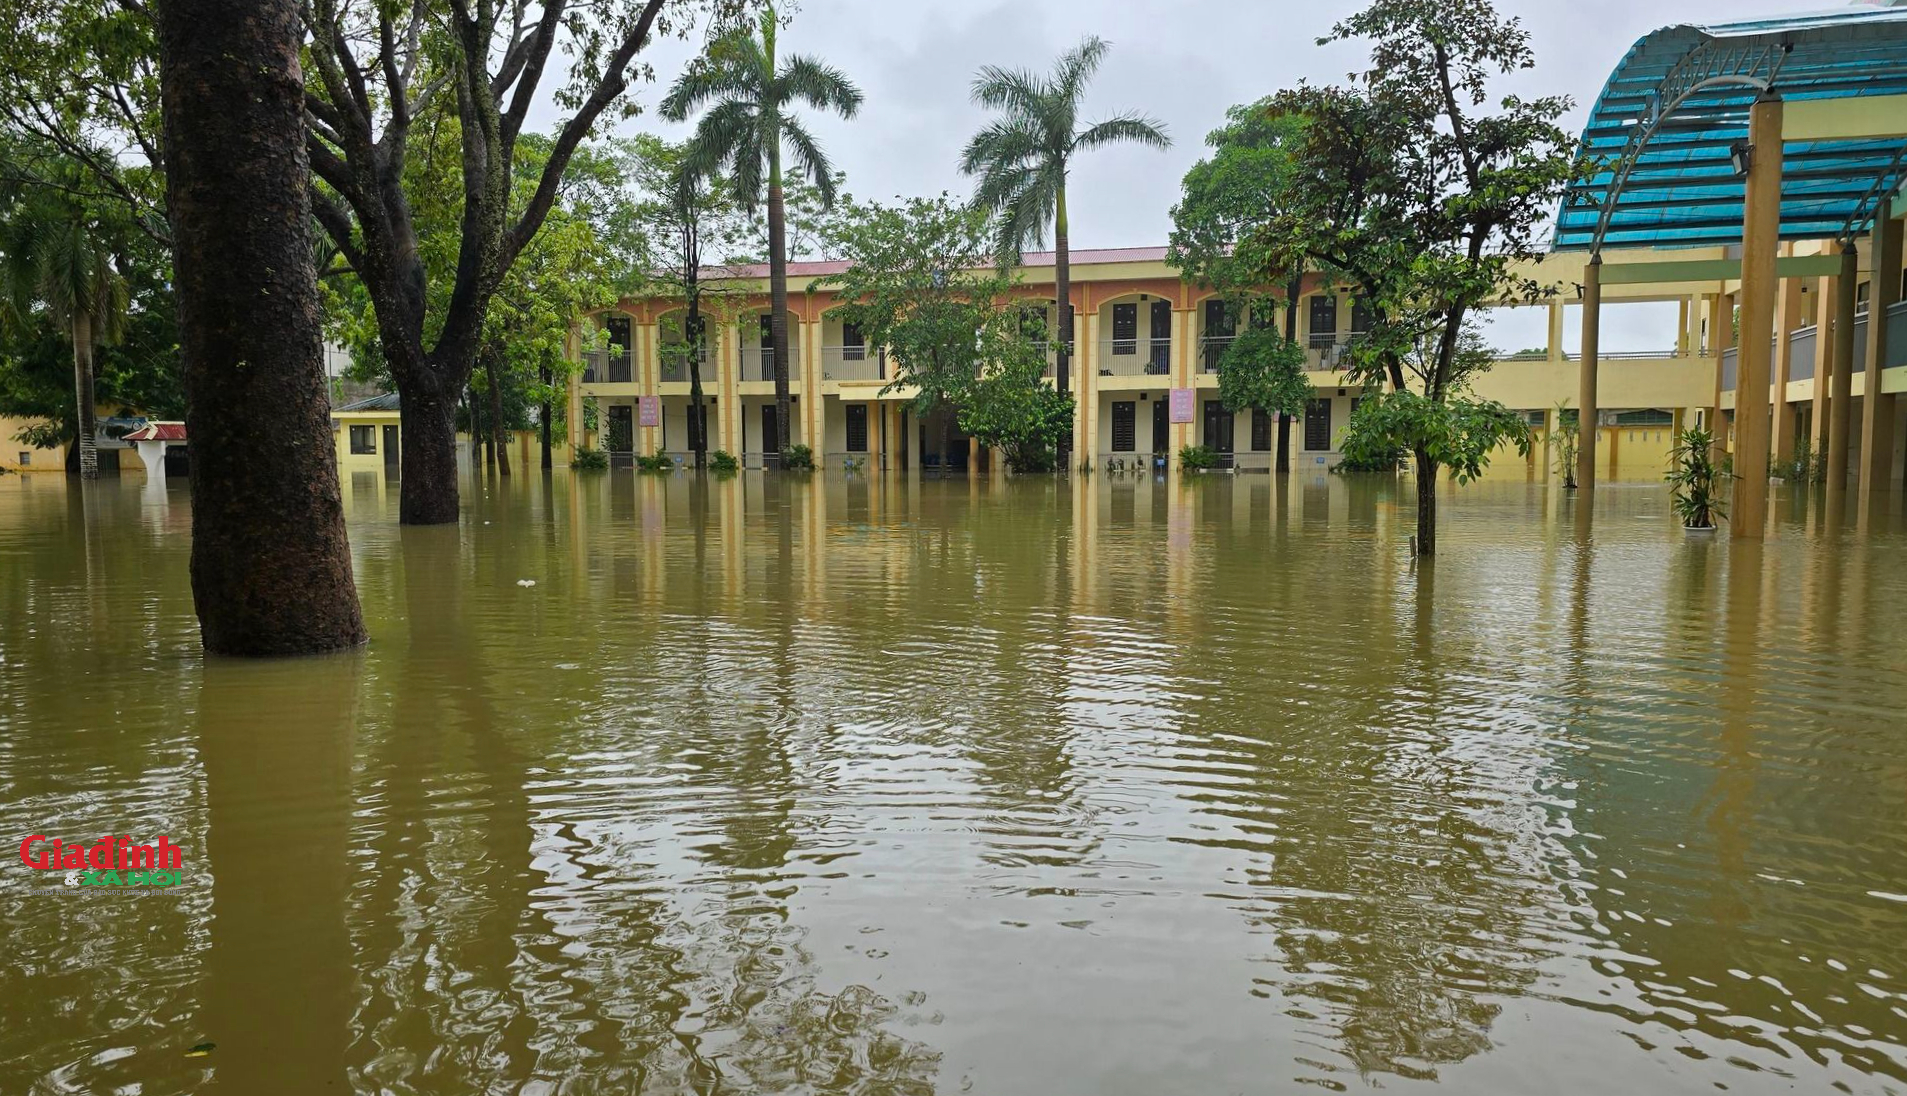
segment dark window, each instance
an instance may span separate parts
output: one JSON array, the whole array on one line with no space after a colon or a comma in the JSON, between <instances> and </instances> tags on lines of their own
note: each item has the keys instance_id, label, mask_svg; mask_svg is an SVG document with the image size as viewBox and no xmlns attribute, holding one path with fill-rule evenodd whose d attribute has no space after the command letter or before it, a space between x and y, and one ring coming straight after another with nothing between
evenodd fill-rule
<instances>
[{"instance_id":1,"label":"dark window","mask_svg":"<svg viewBox=\"0 0 1907 1096\"><path fill-rule=\"evenodd\" d=\"M1262 409L1254 409L1251 430L1251 449L1255 452L1268 452L1272 449L1271 436L1272 416Z\"/></svg>"},{"instance_id":2,"label":"dark window","mask_svg":"<svg viewBox=\"0 0 1907 1096\"><path fill-rule=\"evenodd\" d=\"M1216 297L1205 301L1203 307L1203 342L1201 350L1201 367L1203 372L1214 372L1231 336L1235 335L1235 319L1226 302Z\"/></svg>"},{"instance_id":3,"label":"dark window","mask_svg":"<svg viewBox=\"0 0 1907 1096\"><path fill-rule=\"evenodd\" d=\"M1332 408L1330 399L1314 399L1307 402L1304 423L1304 447L1306 451L1320 452L1330 450Z\"/></svg>"},{"instance_id":4,"label":"dark window","mask_svg":"<svg viewBox=\"0 0 1907 1096\"><path fill-rule=\"evenodd\" d=\"M849 404L846 408L846 444L848 452L863 453L868 451L868 409L866 404Z\"/></svg>"},{"instance_id":5,"label":"dark window","mask_svg":"<svg viewBox=\"0 0 1907 1096\"><path fill-rule=\"evenodd\" d=\"M1136 452L1136 404L1131 401L1115 401L1112 405L1112 451L1123 453Z\"/></svg>"},{"instance_id":6,"label":"dark window","mask_svg":"<svg viewBox=\"0 0 1907 1096\"><path fill-rule=\"evenodd\" d=\"M1137 305L1134 303L1114 304L1112 314L1113 342L1112 353L1116 355L1130 355L1136 352L1137 342Z\"/></svg>"},{"instance_id":7,"label":"dark window","mask_svg":"<svg viewBox=\"0 0 1907 1096\"><path fill-rule=\"evenodd\" d=\"M866 354L864 337L857 323L844 323L842 328L843 348L842 360L864 360Z\"/></svg>"},{"instance_id":8,"label":"dark window","mask_svg":"<svg viewBox=\"0 0 1907 1096\"><path fill-rule=\"evenodd\" d=\"M1166 399L1161 398L1153 401L1153 437L1152 451L1156 454L1166 453L1169 449L1169 405Z\"/></svg>"},{"instance_id":9,"label":"dark window","mask_svg":"<svg viewBox=\"0 0 1907 1096\"><path fill-rule=\"evenodd\" d=\"M608 423L606 433L605 450L612 454L620 454L626 456L634 451L634 406L627 404L619 404L608 407Z\"/></svg>"},{"instance_id":10,"label":"dark window","mask_svg":"<svg viewBox=\"0 0 1907 1096\"><path fill-rule=\"evenodd\" d=\"M609 383L628 383L632 380L631 359L631 322L627 316L610 317L608 324L609 340L609 358L607 366L608 379Z\"/></svg>"},{"instance_id":11,"label":"dark window","mask_svg":"<svg viewBox=\"0 0 1907 1096\"><path fill-rule=\"evenodd\" d=\"M1150 359L1146 372L1151 375L1167 375L1170 371L1171 335L1172 325L1172 308L1169 301L1160 300L1152 303L1150 313Z\"/></svg>"},{"instance_id":12,"label":"dark window","mask_svg":"<svg viewBox=\"0 0 1907 1096\"><path fill-rule=\"evenodd\" d=\"M349 445L351 454L373 454L377 451L375 428L370 425L351 425L349 429Z\"/></svg>"},{"instance_id":13,"label":"dark window","mask_svg":"<svg viewBox=\"0 0 1907 1096\"><path fill-rule=\"evenodd\" d=\"M1309 309L1310 327L1310 346L1315 349L1335 345L1337 329L1337 300L1334 295L1322 294L1311 298Z\"/></svg>"},{"instance_id":14,"label":"dark window","mask_svg":"<svg viewBox=\"0 0 1907 1096\"><path fill-rule=\"evenodd\" d=\"M1216 453L1229 454L1234 452L1233 415L1225 409L1221 401L1209 400L1204 402L1205 445Z\"/></svg>"},{"instance_id":15,"label":"dark window","mask_svg":"<svg viewBox=\"0 0 1907 1096\"><path fill-rule=\"evenodd\" d=\"M1361 297L1353 299L1352 310L1351 332L1360 334L1370 331L1373 320L1372 311L1367 300Z\"/></svg>"},{"instance_id":16,"label":"dark window","mask_svg":"<svg viewBox=\"0 0 1907 1096\"><path fill-rule=\"evenodd\" d=\"M759 317L760 345L764 350L771 350L775 345L772 322L772 315L764 314Z\"/></svg>"}]
</instances>

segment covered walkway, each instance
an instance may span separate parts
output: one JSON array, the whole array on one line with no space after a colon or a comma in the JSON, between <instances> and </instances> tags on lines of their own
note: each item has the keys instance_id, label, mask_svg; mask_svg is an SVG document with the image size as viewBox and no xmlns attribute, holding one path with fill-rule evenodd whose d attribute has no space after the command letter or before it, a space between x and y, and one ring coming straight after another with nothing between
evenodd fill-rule
<instances>
[{"instance_id":1,"label":"covered walkway","mask_svg":"<svg viewBox=\"0 0 1907 1096\"><path fill-rule=\"evenodd\" d=\"M1724 248L1723 257L1624 263L1607 269L1629 283L1714 283L1710 330L1734 350L1719 359L1709 423L1719 439L1728 437L1724 393L1733 393L1734 536L1760 538L1765 522L1770 461L1789 461L1797 450L1799 417L1788 412L1791 382L1809 380L1813 432L1824 441L1830 499L1849 488L1850 452L1858 452L1855 488L1863 510L1894 481L1896 393L1907 388L1907 361L1893 361L1889 324L1901 299L1902 227L1896 198L1907 173L1907 9L1889 2L1738 24L1666 27L1638 41L1613 72L1592 112L1580 145L1587 176L1570 191L1559 214L1555 251L1587 251L1579 402L1584 422L1595 422L1604 251L1627 248ZM1807 357L1807 377L1799 376L1794 335L1811 315L1829 353ZM1580 453L1578 482L1593 489L1596 463L1593 430Z\"/></svg>"}]
</instances>

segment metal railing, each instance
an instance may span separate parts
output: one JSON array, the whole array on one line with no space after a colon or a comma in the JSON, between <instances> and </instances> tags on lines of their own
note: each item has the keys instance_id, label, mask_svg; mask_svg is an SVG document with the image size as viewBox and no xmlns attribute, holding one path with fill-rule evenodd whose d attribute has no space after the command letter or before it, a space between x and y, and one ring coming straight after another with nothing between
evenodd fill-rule
<instances>
[{"instance_id":1,"label":"metal railing","mask_svg":"<svg viewBox=\"0 0 1907 1096\"><path fill-rule=\"evenodd\" d=\"M633 379L632 359L628 351L592 350L584 353L584 383L631 383Z\"/></svg>"},{"instance_id":2,"label":"metal railing","mask_svg":"<svg viewBox=\"0 0 1907 1096\"><path fill-rule=\"evenodd\" d=\"M739 380L744 381L774 381L774 349L769 347L743 347L740 353ZM801 366L801 356L799 344L790 348L788 358L788 375L791 383L798 382Z\"/></svg>"},{"instance_id":3,"label":"metal railing","mask_svg":"<svg viewBox=\"0 0 1907 1096\"><path fill-rule=\"evenodd\" d=\"M884 366L882 353L878 349L864 345L822 346L823 380L875 380L884 379Z\"/></svg>"},{"instance_id":4,"label":"metal railing","mask_svg":"<svg viewBox=\"0 0 1907 1096\"><path fill-rule=\"evenodd\" d=\"M1096 371L1100 376L1168 376L1171 369L1171 338L1101 340L1097 348Z\"/></svg>"},{"instance_id":5,"label":"metal railing","mask_svg":"<svg viewBox=\"0 0 1907 1096\"><path fill-rule=\"evenodd\" d=\"M684 343L664 343L660 348L658 375L659 381L667 383L685 383L691 380ZM716 380L712 368L712 347L705 342L699 349L700 375L705 384Z\"/></svg>"},{"instance_id":6,"label":"metal railing","mask_svg":"<svg viewBox=\"0 0 1907 1096\"><path fill-rule=\"evenodd\" d=\"M1219 361L1236 337L1231 335L1208 336L1201 337L1199 344L1199 371L1203 373L1216 373Z\"/></svg>"}]
</instances>

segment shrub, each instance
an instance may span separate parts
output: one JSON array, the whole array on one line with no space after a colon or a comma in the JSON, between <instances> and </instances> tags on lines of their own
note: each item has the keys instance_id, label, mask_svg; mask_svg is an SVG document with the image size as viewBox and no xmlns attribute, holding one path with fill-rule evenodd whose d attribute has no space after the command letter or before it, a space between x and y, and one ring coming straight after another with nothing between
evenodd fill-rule
<instances>
[{"instance_id":1,"label":"shrub","mask_svg":"<svg viewBox=\"0 0 1907 1096\"><path fill-rule=\"evenodd\" d=\"M796 444L788 447L782 454L782 466L785 471L814 471L815 465L811 447L803 444Z\"/></svg>"},{"instance_id":2,"label":"shrub","mask_svg":"<svg viewBox=\"0 0 1907 1096\"><path fill-rule=\"evenodd\" d=\"M708 470L719 475L731 475L737 473L740 469L740 463L734 455L724 450L717 450L708 456Z\"/></svg>"},{"instance_id":3,"label":"shrub","mask_svg":"<svg viewBox=\"0 0 1907 1096\"><path fill-rule=\"evenodd\" d=\"M636 456L635 464L640 471L651 473L664 473L673 472L675 468L675 462L664 449L658 448L652 456Z\"/></svg>"},{"instance_id":4,"label":"shrub","mask_svg":"<svg viewBox=\"0 0 1907 1096\"><path fill-rule=\"evenodd\" d=\"M579 447L573 454L570 465L572 469L587 471L601 471L609 469L609 460L607 454L601 450L583 447Z\"/></svg>"},{"instance_id":5,"label":"shrub","mask_svg":"<svg viewBox=\"0 0 1907 1096\"><path fill-rule=\"evenodd\" d=\"M1706 429L1694 428L1678 433L1671 453L1672 467L1666 478L1672 489L1673 506L1685 527L1692 529L1714 528L1717 519L1726 517L1718 486L1730 474L1717 468L1712 459L1713 436Z\"/></svg>"},{"instance_id":6,"label":"shrub","mask_svg":"<svg viewBox=\"0 0 1907 1096\"><path fill-rule=\"evenodd\" d=\"M1186 445L1181 448L1179 456L1181 468L1187 471L1200 471L1215 468L1219 463L1218 454L1208 447L1203 445Z\"/></svg>"}]
</instances>

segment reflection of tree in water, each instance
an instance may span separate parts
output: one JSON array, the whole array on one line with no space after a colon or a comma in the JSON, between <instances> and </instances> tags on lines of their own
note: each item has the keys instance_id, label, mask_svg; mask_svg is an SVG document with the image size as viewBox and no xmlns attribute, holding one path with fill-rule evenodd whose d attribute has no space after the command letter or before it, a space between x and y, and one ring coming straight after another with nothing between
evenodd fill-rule
<instances>
[{"instance_id":1,"label":"reflection of tree in water","mask_svg":"<svg viewBox=\"0 0 1907 1096\"><path fill-rule=\"evenodd\" d=\"M1488 1050L1500 998L1524 992L1547 951L1537 942L1537 825L1514 806L1516 790L1542 758L1522 755L1513 736L1495 736L1477 697L1446 696L1448 672L1430 646L1432 600L1427 576L1419 576L1411 631L1399 636L1386 624L1368 624L1370 664L1386 668L1365 687L1320 692L1302 709L1266 707L1261 700L1227 689L1193 714L1198 739L1229 743L1225 783L1208 785L1191 798L1203 811L1227 819L1230 833L1209 843L1254 854L1238 894L1241 911L1275 938L1281 973L1257 975L1252 993L1281 1002L1315 1044L1333 1047L1343 1060L1301 1060L1313 1083L1342 1088L1345 1073L1436 1079L1439 1069ZM1200 671L1221 680L1249 678L1245 665L1226 666L1223 655ZM1226 653L1245 662L1265 655L1248 647ZM1318 616L1357 610L1318 604Z\"/></svg>"}]
</instances>

